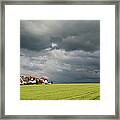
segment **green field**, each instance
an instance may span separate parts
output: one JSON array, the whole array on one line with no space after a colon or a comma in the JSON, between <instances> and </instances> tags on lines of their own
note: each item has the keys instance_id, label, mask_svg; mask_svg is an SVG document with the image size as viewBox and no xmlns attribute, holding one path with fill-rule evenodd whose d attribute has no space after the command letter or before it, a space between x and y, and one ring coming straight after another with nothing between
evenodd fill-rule
<instances>
[{"instance_id":1,"label":"green field","mask_svg":"<svg viewBox=\"0 0 120 120\"><path fill-rule=\"evenodd\" d=\"M23 100L99 100L100 98L100 84L98 83L88 84L84 83L86 84L59 84L43 85L42 84L36 85L21 85L20 88L20 99Z\"/></svg>"}]
</instances>

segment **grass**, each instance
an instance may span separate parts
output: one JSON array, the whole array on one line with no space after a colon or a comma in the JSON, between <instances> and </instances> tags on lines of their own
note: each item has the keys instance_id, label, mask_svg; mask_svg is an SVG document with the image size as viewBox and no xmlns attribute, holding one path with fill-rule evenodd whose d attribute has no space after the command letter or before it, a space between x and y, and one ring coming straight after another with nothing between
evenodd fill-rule
<instances>
[{"instance_id":1,"label":"grass","mask_svg":"<svg viewBox=\"0 0 120 120\"><path fill-rule=\"evenodd\" d=\"M88 84L84 83L86 84L58 84L44 85L38 84L40 85L21 85L20 88L20 99L23 100L99 100L100 98L100 84L98 83Z\"/></svg>"}]
</instances>

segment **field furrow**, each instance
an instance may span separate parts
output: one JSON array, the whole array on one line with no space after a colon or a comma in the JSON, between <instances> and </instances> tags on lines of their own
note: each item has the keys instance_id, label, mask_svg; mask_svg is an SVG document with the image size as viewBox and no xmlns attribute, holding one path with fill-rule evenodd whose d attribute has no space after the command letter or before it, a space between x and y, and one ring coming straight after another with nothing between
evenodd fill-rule
<instances>
[{"instance_id":1,"label":"field furrow","mask_svg":"<svg viewBox=\"0 0 120 120\"><path fill-rule=\"evenodd\" d=\"M98 83L94 83L92 84L60 84L44 85L21 85L20 88L20 99L23 100L99 100L100 98L100 84Z\"/></svg>"}]
</instances>

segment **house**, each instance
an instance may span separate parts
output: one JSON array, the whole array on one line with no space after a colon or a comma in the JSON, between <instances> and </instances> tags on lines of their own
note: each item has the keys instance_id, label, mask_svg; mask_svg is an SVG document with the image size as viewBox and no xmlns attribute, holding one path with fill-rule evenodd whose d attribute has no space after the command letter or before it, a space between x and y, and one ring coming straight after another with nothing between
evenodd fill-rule
<instances>
[{"instance_id":1,"label":"house","mask_svg":"<svg viewBox=\"0 0 120 120\"><path fill-rule=\"evenodd\" d=\"M28 84L36 84L36 77L30 76L29 79Z\"/></svg>"},{"instance_id":2,"label":"house","mask_svg":"<svg viewBox=\"0 0 120 120\"><path fill-rule=\"evenodd\" d=\"M48 84L48 77L46 76L42 76L40 79L40 80L42 83L43 84Z\"/></svg>"},{"instance_id":3,"label":"house","mask_svg":"<svg viewBox=\"0 0 120 120\"><path fill-rule=\"evenodd\" d=\"M27 76L21 75L20 78L20 85L34 84L48 84L48 77L47 76L43 76L39 78L40 77L31 76Z\"/></svg>"}]
</instances>

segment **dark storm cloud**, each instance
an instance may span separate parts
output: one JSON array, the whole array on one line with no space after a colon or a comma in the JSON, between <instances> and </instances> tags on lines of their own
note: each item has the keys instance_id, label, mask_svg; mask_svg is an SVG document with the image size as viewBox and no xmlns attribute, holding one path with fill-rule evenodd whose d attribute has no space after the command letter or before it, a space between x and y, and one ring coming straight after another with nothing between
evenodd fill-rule
<instances>
[{"instance_id":1,"label":"dark storm cloud","mask_svg":"<svg viewBox=\"0 0 120 120\"><path fill-rule=\"evenodd\" d=\"M21 54L23 54L23 56L21 56L21 74L27 74L40 76L47 75L49 78L49 80L53 80L55 84L56 83L71 83L90 82L99 82L99 76L100 78L99 70L100 66L99 65L99 51L91 52L87 52L78 50L70 51L66 51L61 49L57 50L46 51L44 50L40 52L41 51L33 51L25 49L21 49Z\"/></svg>"},{"instance_id":2,"label":"dark storm cloud","mask_svg":"<svg viewBox=\"0 0 120 120\"><path fill-rule=\"evenodd\" d=\"M28 21L29 20L25 20L20 22L20 28L21 34L20 38L21 42L21 48L23 48L31 50L39 51L50 47L52 42L56 43L57 44L59 49L64 49L67 51L76 50L93 51L99 50L100 44L99 45L100 37L100 21L98 20L88 20L84 21L80 20L73 21L69 20L65 21L66 20L57 21L51 20L53 21L32 21L34 20Z\"/></svg>"},{"instance_id":3,"label":"dark storm cloud","mask_svg":"<svg viewBox=\"0 0 120 120\"><path fill-rule=\"evenodd\" d=\"M35 75L40 77L45 75L49 77L49 80L53 80L55 84L56 83L70 83L91 82L99 82L100 80L100 21L98 20L87 20L85 21L77 20L71 21L73 20L60 20L56 21L52 20L47 21L35 20L36 21L30 20L25 20L20 22L20 45L21 49L20 50L20 73L23 74L27 75L25 74Z\"/></svg>"}]
</instances>

